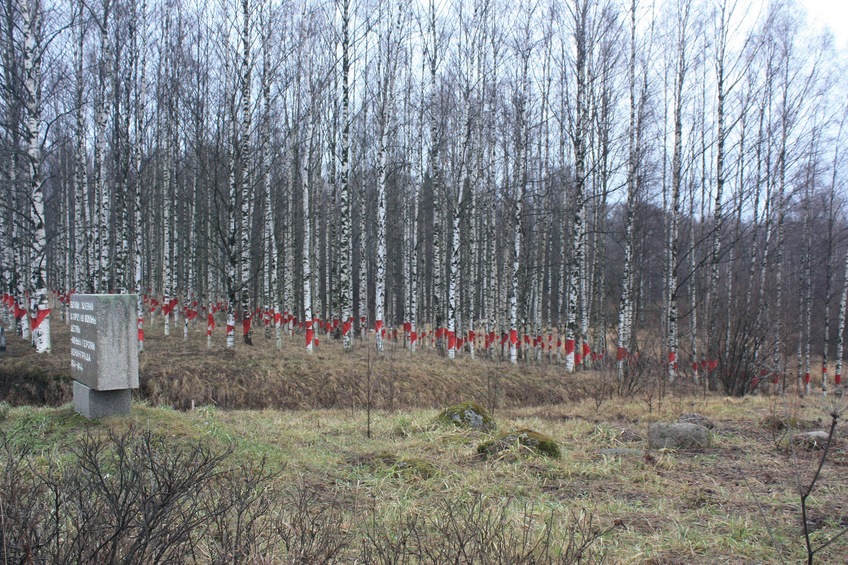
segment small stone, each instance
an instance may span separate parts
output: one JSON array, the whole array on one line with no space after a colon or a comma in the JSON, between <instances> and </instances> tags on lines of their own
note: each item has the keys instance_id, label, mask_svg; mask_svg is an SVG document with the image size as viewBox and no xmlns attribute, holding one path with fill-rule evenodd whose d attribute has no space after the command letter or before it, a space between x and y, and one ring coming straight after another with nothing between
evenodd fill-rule
<instances>
[{"instance_id":1,"label":"small stone","mask_svg":"<svg viewBox=\"0 0 848 565\"><path fill-rule=\"evenodd\" d=\"M796 434L793 438L795 444L808 450L823 450L827 444L829 435L826 431L819 430Z\"/></svg>"},{"instance_id":2,"label":"small stone","mask_svg":"<svg viewBox=\"0 0 848 565\"><path fill-rule=\"evenodd\" d=\"M685 413L680 416L677 421L680 423L687 423L696 424L704 427L711 430L714 429L715 425L713 422L701 414L697 413Z\"/></svg>"},{"instance_id":3,"label":"small stone","mask_svg":"<svg viewBox=\"0 0 848 565\"><path fill-rule=\"evenodd\" d=\"M683 450L710 448L710 433L708 429L700 425L689 423L654 423L648 428L648 448L653 449L678 449Z\"/></svg>"}]
</instances>

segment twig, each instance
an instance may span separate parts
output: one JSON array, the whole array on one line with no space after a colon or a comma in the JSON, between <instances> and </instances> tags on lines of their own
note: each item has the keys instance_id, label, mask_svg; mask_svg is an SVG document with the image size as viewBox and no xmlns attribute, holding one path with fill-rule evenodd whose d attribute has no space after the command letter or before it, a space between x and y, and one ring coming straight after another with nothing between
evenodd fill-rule
<instances>
[{"instance_id":1,"label":"twig","mask_svg":"<svg viewBox=\"0 0 848 565\"><path fill-rule=\"evenodd\" d=\"M737 467L737 471L744 481L756 504L768 534L777 552L781 564L785 565L781 548L775 537L770 523L767 517L757 494L753 490L746 476Z\"/></svg>"},{"instance_id":2,"label":"twig","mask_svg":"<svg viewBox=\"0 0 848 565\"><path fill-rule=\"evenodd\" d=\"M830 449L834 432L838 421L838 413L834 411L830 413L832 419L827 441L822 455L815 473L805 492L801 492L801 505L804 535L808 558L807 561L808 565L812 565L814 554L836 538L831 539L824 545L814 550L812 548L810 537L809 525L807 521L807 510L806 503L807 499L812 492L819 477ZM843 535L844 531L838 535Z\"/></svg>"}]
</instances>

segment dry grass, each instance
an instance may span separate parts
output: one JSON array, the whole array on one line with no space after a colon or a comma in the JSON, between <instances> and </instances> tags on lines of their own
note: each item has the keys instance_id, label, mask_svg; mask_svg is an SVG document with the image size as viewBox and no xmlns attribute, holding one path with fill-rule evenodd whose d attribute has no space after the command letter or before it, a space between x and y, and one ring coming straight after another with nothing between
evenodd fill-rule
<instances>
[{"instance_id":1,"label":"dry grass","mask_svg":"<svg viewBox=\"0 0 848 565\"><path fill-rule=\"evenodd\" d=\"M306 353L301 335L285 336L281 350L276 349L273 339L265 340L261 327L255 334L253 347L238 342L235 350L226 350L223 345L223 333L217 328L213 349L207 350L205 328L199 325L191 327L188 339L183 339L181 328L164 338L161 323L146 328L145 350L140 357L140 387L137 398L155 405L163 404L185 410L194 405L210 404L229 409L289 409L352 408L364 405L367 397L366 375L369 359L372 364L372 404L379 408L436 407L465 399L474 399L488 406L527 406L571 401L587 396L592 387L591 379L566 378L561 368L547 364L511 366L507 363L461 357L451 364L431 349L421 348L413 355L398 345L389 343L383 356L378 357L370 347L357 340L353 353L345 354L339 341L324 337L313 355ZM0 357L0 393L12 404L58 405L70 400L70 353L68 328L64 323L53 321L53 354L39 357L17 337L9 336L9 352Z\"/></svg>"},{"instance_id":2,"label":"dry grass","mask_svg":"<svg viewBox=\"0 0 848 565\"><path fill-rule=\"evenodd\" d=\"M762 422L774 409L774 400L760 397L734 400L673 397L660 410L647 414L641 401L608 403L597 409L593 400L557 405L501 409L497 414L499 429L533 428L554 438L561 444L561 459L521 455L486 461L475 455L476 446L489 435L434 426L435 410L377 411L372 420L373 439L365 438L365 414L362 410L233 411L204 406L188 413L136 404L130 417L87 423L64 407L56 409L15 408L0 427L40 453L62 454L83 430L145 428L180 441L186 439L216 446L235 445L237 462L258 461L264 457L275 467L285 468L278 479L285 483L304 482L353 513L365 505L375 513L372 517L387 527L411 516L433 516L451 502L479 496L488 503L506 505L515 521L531 505L534 512L563 516L588 510L601 528L614 528L596 543L611 563L778 563L779 559L768 530L776 536L786 563L798 562L803 552L795 477L808 478L817 461L818 453L798 452L795 458ZM603 448L624 447L645 450L646 428L652 420L669 420L693 408L714 420L714 447L704 452L646 452L641 456L612 457L601 454ZM813 501L814 536L822 541L848 523L848 456L841 423L838 440ZM801 402L794 417L812 423L827 414L816 400ZM841 540L820 556L820 563L838 563L848 550L848 542ZM428 472L401 472L398 461L413 462Z\"/></svg>"},{"instance_id":3,"label":"dry grass","mask_svg":"<svg viewBox=\"0 0 848 565\"><path fill-rule=\"evenodd\" d=\"M517 524L529 506L540 515L564 516L589 510L601 528L614 528L595 544L611 563L691 564L758 563L798 562L804 556L797 485L809 479L818 461L818 452L792 452L787 444L790 430L821 428L826 424L833 400L761 397L739 399L705 396L682 385L668 390L662 398L646 391L627 398L597 395L603 374L568 375L552 366L519 366L462 358L451 364L427 349L412 355L395 347L379 359L359 344L352 354L344 355L338 342L323 340L313 357L302 351L300 337L287 338L280 352L257 331L254 348L239 344L234 353L217 346L207 353L204 333L194 330L186 342L181 335L161 338L161 327L148 328L147 349L142 357L140 399L129 418L87 423L67 408L13 408L0 428L48 460L62 456L84 430L134 427L215 446L235 445L234 458L245 463L265 458L282 471L280 482L303 483L344 505L348 529L360 537L374 534L354 517L365 505L387 533L412 517L438 515L449 502L477 497L506 507ZM559 441L563 456L556 460L519 454L486 462L474 454L477 445L490 435L435 427L436 408L461 400L475 400L492 407L500 430L532 428ZM14 404L37 396L33 389L54 391L43 395L43 404L67 403L67 329L55 323L54 355L37 357L12 336L9 351L0 361L3 395ZM848 524L848 455L844 422L836 429L837 440L811 502L813 538L822 541ZM644 440L650 422L671 420L686 412L699 412L716 422L713 448L701 453L647 452ZM365 437L366 372L371 361L375 410L370 440ZM848 552L848 539L841 539L818 557L821 563L841 563ZM614 447L644 450L644 455L606 456L600 450ZM414 462L427 472L399 472L398 461ZM34 387L27 380L33 373L47 376L50 386ZM789 433L775 421L789 423Z\"/></svg>"}]
</instances>

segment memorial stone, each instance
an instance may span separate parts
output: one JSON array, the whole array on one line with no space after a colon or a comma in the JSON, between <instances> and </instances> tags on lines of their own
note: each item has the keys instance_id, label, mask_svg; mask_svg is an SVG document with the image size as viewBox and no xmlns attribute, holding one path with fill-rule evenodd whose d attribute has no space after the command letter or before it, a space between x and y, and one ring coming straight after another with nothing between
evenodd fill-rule
<instances>
[{"instance_id":1,"label":"memorial stone","mask_svg":"<svg viewBox=\"0 0 848 565\"><path fill-rule=\"evenodd\" d=\"M70 302L71 360L75 411L88 418L99 418L105 416L130 413L131 389L138 386L137 295L83 294L74 294Z\"/></svg>"}]
</instances>

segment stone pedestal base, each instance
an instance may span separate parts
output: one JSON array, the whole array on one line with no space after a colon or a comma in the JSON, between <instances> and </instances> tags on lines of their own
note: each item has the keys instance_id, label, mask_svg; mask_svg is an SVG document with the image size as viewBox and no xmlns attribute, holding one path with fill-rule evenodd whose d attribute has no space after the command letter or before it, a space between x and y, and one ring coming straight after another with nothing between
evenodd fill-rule
<instances>
[{"instance_id":1,"label":"stone pedestal base","mask_svg":"<svg viewBox=\"0 0 848 565\"><path fill-rule=\"evenodd\" d=\"M131 406L131 389L124 389L105 391L97 391L75 380L73 380L73 399L75 411L88 419L93 419L116 415L129 415Z\"/></svg>"}]
</instances>

